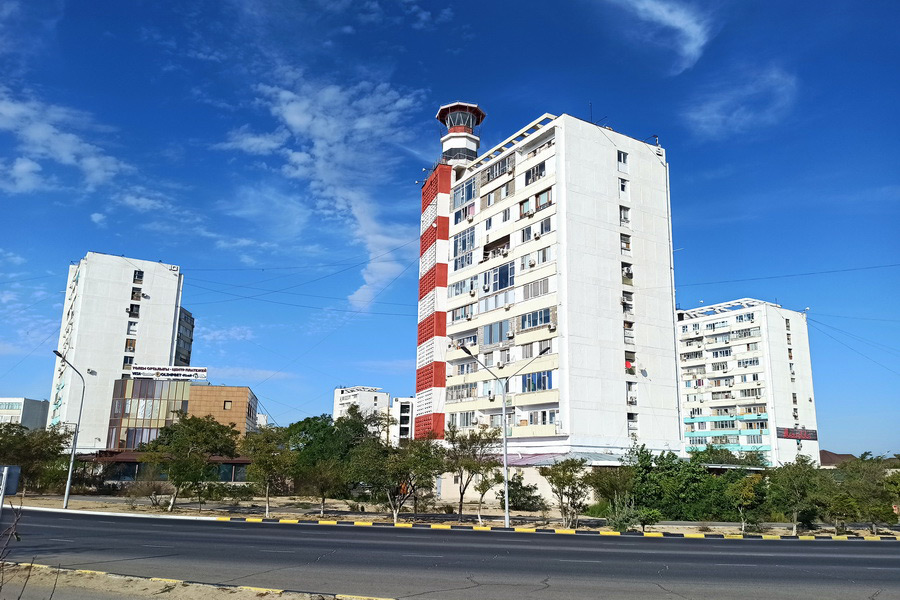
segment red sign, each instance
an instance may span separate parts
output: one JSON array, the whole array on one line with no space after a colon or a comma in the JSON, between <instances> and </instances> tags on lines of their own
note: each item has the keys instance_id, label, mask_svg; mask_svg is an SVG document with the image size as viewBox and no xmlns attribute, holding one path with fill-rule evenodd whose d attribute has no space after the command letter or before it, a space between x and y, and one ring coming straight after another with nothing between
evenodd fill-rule
<instances>
[{"instance_id":1,"label":"red sign","mask_svg":"<svg viewBox=\"0 0 900 600\"><path fill-rule=\"evenodd\" d=\"M784 439L807 440L813 441L817 440L817 430L788 428L777 428L777 437Z\"/></svg>"}]
</instances>

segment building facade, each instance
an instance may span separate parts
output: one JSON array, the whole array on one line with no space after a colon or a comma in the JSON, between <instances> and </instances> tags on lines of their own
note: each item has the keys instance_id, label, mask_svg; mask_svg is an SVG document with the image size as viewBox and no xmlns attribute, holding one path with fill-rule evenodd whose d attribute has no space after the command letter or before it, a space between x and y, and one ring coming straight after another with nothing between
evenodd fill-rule
<instances>
[{"instance_id":1,"label":"building facade","mask_svg":"<svg viewBox=\"0 0 900 600\"><path fill-rule=\"evenodd\" d=\"M364 416L390 409L390 394L377 387L355 386L352 387L339 387L334 389L333 410L332 414L334 421L346 415L351 405L356 405Z\"/></svg>"},{"instance_id":2,"label":"building facade","mask_svg":"<svg viewBox=\"0 0 900 600\"><path fill-rule=\"evenodd\" d=\"M108 447L109 422L115 381L130 376L131 365L185 365L189 362L193 320L181 306L183 280L179 266L91 252L69 268L58 349L85 377L84 406L78 438L78 452L90 452ZM77 420L82 389L80 379L63 361L56 359L48 425L66 424L72 427Z\"/></svg>"},{"instance_id":3,"label":"building facade","mask_svg":"<svg viewBox=\"0 0 900 600\"><path fill-rule=\"evenodd\" d=\"M38 400L21 397L14 397L12 398L0 398L0 423L18 423L29 429L43 429L47 423L47 417L49 409L49 401L45 400Z\"/></svg>"},{"instance_id":4,"label":"building facade","mask_svg":"<svg viewBox=\"0 0 900 600\"><path fill-rule=\"evenodd\" d=\"M759 451L772 466L793 462L799 454L808 455L817 463L820 457L807 323L805 313L785 309L777 304L747 298L678 312L677 329L681 382L679 387L686 452L691 453L711 445L724 447L735 452Z\"/></svg>"},{"instance_id":5,"label":"building facade","mask_svg":"<svg viewBox=\"0 0 900 600\"><path fill-rule=\"evenodd\" d=\"M201 417L210 415L223 425L234 424L241 435L257 431L257 399L250 388L242 386L216 386L195 383L189 380L176 380L141 378L125 378L114 381L112 396L112 403L108 419L107 449L124 451L137 449L141 445L157 439L160 429L175 422L179 411L191 416Z\"/></svg>"},{"instance_id":6,"label":"building facade","mask_svg":"<svg viewBox=\"0 0 900 600\"><path fill-rule=\"evenodd\" d=\"M388 430L388 441L394 445L398 445L405 440L409 440L414 438L414 423L413 419L414 415L415 397L394 397L392 399L388 414L391 416L390 423Z\"/></svg>"},{"instance_id":7,"label":"building facade","mask_svg":"<svg viewBox=\"0 0 900 600\"><path fill-rule=\"evenodd\" d=\"M505 381L508 396L507 427L511 451L521 453L622 452L636 441L656 450L681 450L675 364L674 305L668 175L664 149L567 115L544 115L479 156L476 129L486 115L474 104L457 103L441 107L437 117L446 127L442 157L423 186L417 361L415 436L442 435L446 427L501 426L501 382ZM467 349L497 376L478 365Z\"/></svg>"}]
</instances>

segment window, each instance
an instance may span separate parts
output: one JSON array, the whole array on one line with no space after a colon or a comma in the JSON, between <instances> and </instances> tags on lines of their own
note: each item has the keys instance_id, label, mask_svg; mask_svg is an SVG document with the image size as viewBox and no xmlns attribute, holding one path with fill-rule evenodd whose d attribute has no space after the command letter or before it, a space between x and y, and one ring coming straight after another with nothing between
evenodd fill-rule
<instances>
[{"instance_id":1,"label":"window","mask_svg":"<svg viewBox=\"0 0 900 600\"><path fill-rule=\"evenodd\" d=\"M538 342L538 353L541 354L546 350L549 352L551 351L549 350L552 346L552 340L542 340Z\"/></svg>"},{"instance_id":2,"label":"window","mask_svg":"<svg viewBox=\"0 0 900 600\"><path fill-rule=\"evenodd\" d=\"M519 203L519 212L520 218L522 217L529 216L533 214L535 210L534 202L532 198L529 198Z\"/></svg>"},{"instance_id":3,"label":"window","mask_svg":"<svg viewBox=\"0 0 900 600\"><path fill-rule=\"evenodd\" d=\"M746 346L746 350L749 351L754 351L758 350L758 342L754 342L752 343L748 343Z\"/></svg>"},{"instance_id":4,"label":"window","mask_svg":"<svg viewBox=\"0 0 900 600\"><path fill-rule=\"evenodd\" d=\"M231 410L232 408L233 403L229 400L225 400L224 402L223 400L223 410Z\"/></svg>"},{"instance_id":5,"label":"window","mask_svg":"<svg viewBox=\"0 0 900 600\"><path fill-rule=\"evenodd\" d=\"M490 367L494 365L494 355L493 351L488 353L484 354L482 362L486 367Z\"/></svg>"},{"instance_id":6,"label":"window","mask_svg":"<svg viewBox=\"0 0 900 600\"><path fill-rule=\"evenodd\" d=\"M512 183L508 182L509 183L503 184L500 188L500 198L503 199L507 198L510 194L512 190ZM506 220L508 220L508 214Z\"/></svg>"},{"instance_id":7,"label":"window","mask_svg":"<svg viewBox=\"0 0 900 600\"><path fill-rule=\"evenodd\" d=\"M748 313L746 314L741 314L736 316L735 319L736 322L754 322L754 313Z\"/></svg>"},{"instance_id":8,"label":"window","mask_svg":"<svg viewBox=\"0 0 900 600\"><path fill-rule=\"evenodd\" d=\"M448 286L448 298L452 298L459 295L467 293L476 289L478 278L478 276L472 276L453 283Z\"/></svg>"},{"instance_id":9,"label":"window","mask_svg":"<svg viewBox=\"0 0 900 600\"><path fill-rule=\"evenodd\" d=\"M788 348L788 358L789 360L793 360L793 353L791 348Z\"/></svg>"},{"instance_id":10,"label":"window","mask_svg":"<svg viewBox=\"0 0 900 600\"><path fill-rule=\"evenodd\" d=\"M469 304L451 311L451 323L454 323L458 321L465 320L469 319L474 313L474 304Z\"/></svg>"},{"instance_id":11,"label":"window","mask_svg":"<svg viewBox=\"0 0 900 600\"><path fill-rule=\"evenodd\" d=\"M127 329L126 331L127 335L137 335L137 330L138 322L136 321L128 321Z\"/></svg>"},{"instance_id":12,"label":"window","mask_svg":"<svg viewBox=\"0 0 900 600\"><path fill-rule=\"evenodd\" d=\"M128 369L130 370L134 362L134 357L132 356L127 356L123 357L123 369Z\"/></svg>"},{"instance_id":13,"label":"window","mask_svg":"<svg viewBox=\"0 0 900 600\"><path fill-rule=\"evenodd\" d=\"M742 339L752 337L759 337L761 328L759 327L753 327L753 328L737 330L733 332L734 339Z\"/></svg>"},{"instance_id":14,"label":"window","mask_svg":"<svg viewBox=\"0 0 900 600\"><path fill-rule=\"evenodd\" d=\"M131 304L129 310L128 308L128 313L130 317L134 318L138 318L139 316L140 305L135 304Z\"/></svg>"},{"instance_id":15,"label":"window","mask_svg":"<svg viewBox=\"0 0 900 600\"><path fill-rule=\"evenodd\" d=\"M548 390L552 389L552 371L541 371L541 372L526 374L521 376L522 386L523 393L530 392Z\"/></svg>"},{"instance_id":16,"label":"window","mask_svg":"<svg viewBox=\"0 0 900 600\"><path fill-rule=\"evenodd\" d=\"M535 328L550 323L551 316L551 312L549 308L525 314L520 317L521 321L521 329L524 330Z\"/></svg>"},{"instance_id":17,"label":"window","mask_svg":"<svg viewBox=\"0 0 900 600\"><path fill-rule=\"evenodd\" d=\"M485 203L486 207L489 207L493 205L496 199L497 195L497 191L495 190L488 193L485 198Z\"/></svg>"},{"instance_id":18,"label":"window","mask_svg":"<svg viewBox=\"0 0 900 600\"><path fill-rule=\"evenodd\" d=\"M455 186L452 192L453 208L455 210L473 201L477 195L477 186L475 177L471 177L462 183Z\"/></svg>"},{"instance_id":19,"label":"window","mask_svg":"<svg viewBox=\"0 0 900 600\"><path fill-rule=\"evenodd\" d=\"M481 344L486 345L495 344L503 342L507 340L510 329L508 320L503 320L482 327L482 337Z\"/></svg>"},{"instance_id":20,"label":"window","mask_svg":"<svg viewBox=\"0 0 900 600\"><path fill-rule=\"evenodd\" d=\"M785 319L785 329L788 331L792 330L791 329L790 323L790 319Z\"/></svg>"},{"instance_id":21,"label":"window","mask_svg":"<svg viewBox=\"0 0 900 600\"><path fill-rule=\"evenodd\" d=\"M515 273L515 269L514 260L487 271L481 274L483 290L487 293L491 293L500 291L514 285Z\"/></svg>"},{"instance_id":22,"label":"window","mask_svg":"<svg viewBox=\"0 0 900 600\"><path fill-rule=\"evenodd\" d=\"M549 278L543 278L543 279L527 284L523 285L524 300L527 300L544 295L549 293Z\"/></svg>"},{"instance_id":23,"label":"window","mask_svg":"<svg viewBox=\"0 0 900 600\"><path fill-rule=\"evenodd\" d=\"M727 362L715 362L717 363L712 363L711 368L712 366L712 371L723 371L727 370Z\"/></svg>"},{"instance_id":24,"label":"window","mask_svg":"<svg viewBox=\"0 0 900 600\"><path fill-rule=\"evenodd\" d=\"M135 270L133 274L133 283L139 284L143 283L144 272L141 270Z\"/></svg>"},{"instance_id":25,"label":"window","mask_svg":"<svg viewBox=\"0 0 900 600\"><path fill-rule=\"evenodd\" d=\"M492 227L492 225L493 217L488 217L485 221L485 227L486 231L489 231Z\"/></svg>"},{"instance_id":26,"label":"window","mask_svg":"<svg viewBox=\"0 0 900 600\"><path fill-rule=\"evenodd\" d=\"M551 205L551 190L547 189L537 194L535 197L536 210L541 210Z\"/></svg>"},{"instance_id":27,"label":"window","mask_svg":"<svg viewBox=\"0 0 900 600\"><path fill-rule=\"evenodd\" d=\"M626 234L620 234L620 241L621 253L625 255L631 255L631 236Z\"/></svg>"},{"instance_id":28,"label":"window","mask_svg":"<svg viewBox=\"0 0 900 600\"><path fill-rule=\"evenodd\" d=\"M476 424L477 420L475 416L475 411L465 411L467 412L451 413L449 415L450 425L455 427L464 428L469 428Z\"/></svg>"},{"instance_id":29,"label":"window","mask_svg":"<svg viewBox=\"0 0 900 600\"><path fill-rule=\"evenodd\" d=\"M477 383L464 383L466 384L455 385L447 387L447 402L452 402L454 403L476 397L477 391Z\"/></svg>"},{"instance_id":30,"label":"window","mask_svg":"<svg viewBox=\"0 0 900 600\"><path fill-rule=\"evenodd\" d=\"M522 234L522 243L526 242L532 239L537 239L539 235L542 235L551 231L551 220L549 217L544 219L539 223L526 227L521 230Z\"/></svg>"},{"instance_id":31,"label":"window","mask_svg":"<svg viewBox=\"0 0 900 600\"><path fill-rule=\"evenodd\" d=\"M454 212L454 224L458 224L465 220L473 218L475 213L475 206L474 202Z\"/></svg>"},{"instance_id":32,"label":"window","mask_svg":"<svg viewBox=\"0 0 900 600\"><path fill-rule=\"evenodd\" d=\"M133 287L132 289L131 296L132 301L140 301L141 297L141 288L137 287Z\"/></svg>"},{"instance_id":33,"label":"window","mask_svg":"<svg viewBox=\"0 0 900 600\"><path fill-rule=\"evenodd\" d=\"M126 339L125 344L125 351L128 352L135 352L136 340L134 339Z\"/></svg>"},{"instance_id":34,"label":"window","mask_svg":"<svg viewBox=\"0 0 900 600\"><path fill-rule=\"evenodd\" d=\"M620 150L617 151L617 155L618 171L628 173L628 154L625 152Z\"/></svg>"},{"instance_id":35,"label":"window","mask_svg":"<svg viewBox=\"0 0 900 600\"><path fill-rule=\"evenodd\" d=\"M620 206L619 210L620 226L630 226L630 208L624 206Z\"/></svg>"},{"instance_id":36,"label":"window","mask_svg":"<svg viewBox=\"0 0 900 600\"><path fill-rule=\"evenodd\" d=\"M797 405L798 403L797 393L792 393L792 401L793 405Z\"/></svg>"},{"instance_id":37,"label":"window","mask_svg":"<svg viewBox=\"0 0 900 600\"><path fill-rule=\"evenodd\" d=\"M713 351L712 354L713 358L723 358L732 356L732 351L730 348L728 348Z\"/></svg>"},{"instance_id":38,"label":"window","mask_svg":"<svg viewBox=\"0 0 900 600\"><path fill-rule=\"evenodd\" d=\"M621 264L621 268L623 283L631 284L633 280L633 273L632 264L623 262Z\"/></svg>"},{"instance_id":39,"label":"window","mask_svg":"<svg viewBox=\"0 0 900 600\"><path fill-rule=\"evenodd\" d=\"M477 333L472 332L470 333L462 334L462 335L454 339L455 344L459 346L472 346L477 345Z\"/></svg>"},{"instance_id":40,"label":"window","mask_svg":"<svg viewBox=\"0 0 900 600\"><path fill-rule=\"evenodd\" d=\"M551 247L547 247L524 256L520 260L520 270L523 271L537 266L543 264L552 260Z\"/></svg>"},{"instance_id":41,"label":"window","mask_svg":"<svg viewBox=\"0 0 900 600\"><path fill-rule=\"evenodd\" d=\"M620 198L627 198L629 194L629 181L623 178L619 178L619 194Z\"/></svg>"},{"instance_id":42,"label":"window","mask_svg":"<svg viewBox=\"0 0 900 600\"><path fill-rule=\"evenodd\" d=\"M529 411L529 425L551 425L555 424L558 411L557 409L552 409L548 410L543 410Z\"/></svg>"},{"instance_id":43,"label":"window","mask_svg":"<svg viewBox=\"0 0 900 600\"><path fill-rule=\"evenodd\" d=\"M786 340L787 344L792 344L792 335L789 333L787 333L786 336Z\"/></svg>"},{"instance_id":44,"label":"window","mask_svg":"<svg viewBox=\"0 0 900 600\"><path fill-rule=\"evenodd\" d=\"M525 184L526 186L542 178L546 175L546 161L544 161L527 170L525 174Z\"/></svg>"},{"instance_id":45,"label":"window","mask_svg":"<svg viewBox=\"0 0 900 600\"><path fill-rule=\"evenodd\" d=\"M472 264L472 251L474 247L474 227L470 227L460 233L455 235L453 240L454 271Z\"/></svg>"},{"instance_id":46,"label":"window","mask_svg":"<svg viewBox=\"0 0 900 600\"><path fill-rule=\"evenodd\" d=\"M521 350L521 359L531 359L534 355L533 350L534 344L530 343L526 344L520 346Z\"/></svg>"},{"instance_id":47,"label":"window","mask_svg":"<svg viewBox=\"0 0 900 600\"><path fill-rule=\"evenodd\" d=\"M740 368L744 368L752 366L759 366L759 358L750 358L748 359L741 359L737 361L738 367Z\"/></svg>"},{"instance_id":48,"label":"window","mask_svg":"<svg viewBox=\"0 0 900 600\"><path fill-rule=\"evenodd\" d=\"M681 360L684 361L696 360L701 359L703 355L702 351L691 351L693 352L681 353Z\"/></svg>"},{"instance_id":49,"label":"window","mask_svg":"<svg viewBox=\"0 0 900 600\"><path fill-rule=\"evenodd\" d=\"M462 375L470 373L473 373L477 371L477 363L474 361L466 361L468 362L461 363L457 365L457 375Z\"/></svg>"},{"instance_id":50,"label":"window","mask_svg":"<svg viewBox=\"0 0 900 600\"><path fill-rule=\"evenodd\" d=\"M761 397L763 391L759 388L752 388L750 389L746 389L740 390L739 394L740 398L748 398L752 397L757 398Z\"/></svg>"},{"instance_id":51,"label":"window","mask_svg":"<svg viewBox=\"0 0 900 600\"><path fill-rule=\"evenodd\" d=\"M508 289L499 293L491 295L481 299L478 304L480 314L496 309L503 307L514 302L515 298L514 290Z\"/></svg>"}]
</instances>

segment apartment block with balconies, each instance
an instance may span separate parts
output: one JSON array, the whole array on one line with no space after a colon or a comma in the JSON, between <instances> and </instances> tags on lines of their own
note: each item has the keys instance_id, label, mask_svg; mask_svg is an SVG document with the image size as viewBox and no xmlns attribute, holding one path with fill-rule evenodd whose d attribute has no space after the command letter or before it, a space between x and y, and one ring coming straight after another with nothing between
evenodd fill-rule
<instances>
[{"instance_id":1,"label":"apartment block with balconies","mask_svg":"<svg viewBox=\"0 0 900 600\"><path fill-rule=\"evenodd\" d=\"M427 410L442 416L429 420L462 428L505 425L512 450L521 453L622 452L636 441L656 450L680 450L674 343L674 314L667 164L664 149L567 115L544 115L475 159L441 161L423 188L423 277L437 264L447 265L439 284L420 289L419 378L427 370L427 403L417 403L417 418ZM507 423L501 423L501 384L466 351L507 383ZM422 325L437 309L445 313L445 320L423 340ZM425 195L431 181L445 177L444 194ZM441 110L465 110L483 119L477 106L458 103ZM426 241L433 217L438 239ZM441 242L441 215L447 215L445 241ZM424 264L432 247L438 254ZM443 382L433 375L442 370Z\"/></svg>"},{"instance_id":2,"label":"apartment block with balconies","mask_svg":"<svg viewBox=\"0 0 900 600\"><path fill-rule=\"evenodd\" d=\"M721 446L737 453L760 451L769 463L775 465L793 461L798 454L806 454L818 462L819 450L808 334L805 313L788 310L776 304L747 298L679 312L676 327L680 373L679 393L681 404L685 450L690 453L712 446Z\"/></svg>"}]
</instances>

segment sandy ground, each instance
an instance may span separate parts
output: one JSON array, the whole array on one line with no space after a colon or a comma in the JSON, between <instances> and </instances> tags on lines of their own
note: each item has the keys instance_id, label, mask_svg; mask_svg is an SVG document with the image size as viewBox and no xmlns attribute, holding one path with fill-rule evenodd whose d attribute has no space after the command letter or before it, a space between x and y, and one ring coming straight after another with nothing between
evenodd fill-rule
<instances>
[{"instance_id":1,"label":"sandy ground","mask_svg":"<svg viewBox=\"0 0 900 600\"><path fill-rule=\"evenodd\" d=\"M124 497L99 497L90 500L70 498L69 509L128 513L167 514L194 516L207 516L258 517L264 515L264 497L234 505L218 502L205 503L202 510L198 510L196 504L178 504L172 513L167 513L164 507L153 507L145 497L133 504ZM376 506L366 505L366 512L350 512L348 501L327 499L324 517L319 517L319 502L313 498L298 496L272 498L270 504L270 517L278 519L312 519L351 520L381 522L393 521L389 514L374 512L378 510ZM739 526L685 526L662 524L647 527L647 532L684 533L741 534ZM560 527L558 510L549 510L544 515L552 521L540 521L541 513L511 512L512 526ZM25 506L61 508L61 499L57 496L27 496L24 502ZM503 516L499 506L484 506L482 516L485 525L502 526ZM453 515L438 515L431 513L427 519L419 519L420 522L448 524L459 524L458 519ZM792 531L790 525L767 526L763 533L778 535L789 535ZM467 516L466 524L478 524L473 519L477 511L477 505L466 503L463 508ZM589 523L579 523L579 529L609 531L610 527L597 527ZM822 535L833 534L835 530L826 526L811 532L802 532ZM872 535L869 530L856 529L847 531L848 535ZM412 514L404 511L401 515L401 521L410 522ZM883 535L898 535L893 531L885 530L878 532ZM22 499L17 496L13 502L17 507Z\"/></svg>"},{"instance_id":2,"label":"sandy ground","mask_svg":"<svg viewBox=\"0 0 900 600\"><path fill-rule=\"evenodd\" d=\"M251 600L280 598L287 600L323 600L335 598L331 595L325 595L285 592L281 593L249 588L216 587L212 585L196 584L113 575L102 573L86 573L48 568L6 565L3 570L3 581L0 587L0 600L15 599L29 600L46 599L61 600L118 599L162 597L171 600Z\"/></svg>"}]
</instances>

